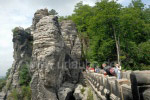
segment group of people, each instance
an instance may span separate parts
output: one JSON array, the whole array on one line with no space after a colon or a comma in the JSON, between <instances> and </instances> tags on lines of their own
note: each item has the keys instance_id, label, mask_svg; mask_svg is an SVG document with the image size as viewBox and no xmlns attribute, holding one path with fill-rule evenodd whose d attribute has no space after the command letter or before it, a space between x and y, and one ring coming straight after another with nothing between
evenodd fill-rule
<instances>
[{"instance_id":1,"label":"group of people","mask_svg":"<svg viewBox=\"0 0 150 100\"><path fill-rule=\"evenodd\" d=\"M120 76L121 71L121 67L117 62L114 66L110 66L106 63L103 63L102 66L102 68L99 68L98 66L94 68L90 68L88 65L87 69L92 71L96 73L99 73L101 71L104 75L115 76L118 78L116 79L121 79L121 74Z\"/></svg>"}]
</instances>

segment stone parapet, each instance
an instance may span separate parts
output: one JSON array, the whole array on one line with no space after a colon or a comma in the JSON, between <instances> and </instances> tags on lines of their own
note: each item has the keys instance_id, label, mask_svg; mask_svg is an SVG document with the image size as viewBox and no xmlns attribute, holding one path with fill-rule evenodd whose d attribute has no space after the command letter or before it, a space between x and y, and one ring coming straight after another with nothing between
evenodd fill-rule
<instances>
[{"instance_id":1,"label":"stone parapet","mask_svg":"<svg viewBox=\"0 0 150 100\"><path fill-rule=\"evenodd\" d=\"M103 100L137 100L150 100L150 77L147 76L150 76L150 71L131 71L121 72L122 79L117 79L117 78L113 76L113 77L108 76L98 73L88 72L88 70L85 74L87 80L91 86L98 96L100 98Z\"/></svg>"}]
</instances>

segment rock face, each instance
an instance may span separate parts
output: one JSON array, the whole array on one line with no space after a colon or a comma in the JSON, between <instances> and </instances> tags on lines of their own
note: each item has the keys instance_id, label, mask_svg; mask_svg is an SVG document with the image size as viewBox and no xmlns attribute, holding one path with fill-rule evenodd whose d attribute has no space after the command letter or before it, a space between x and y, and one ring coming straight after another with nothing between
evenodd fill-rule
<instances>
[{"instance_id":1,"label":"rock face","mask_svg":"<svg viewBox=\"0 0 150 100\"><path fill-rule=\"evenodd\" d=\"M75 24L70 20L65 20L60 23L61 28L61 32L65 43L67 47L71 50L72 50L75 43L75 41L77 37L77 32Z\"/></svg>"},{"instance_id":2,"label":"rock face","mask_svg":"<svg viewBox=\"0 0 150 100\"><path fill-rule=\"evenodd\" d=\"M32 30L35 30L36 29L36 25L39 21L41 19L46 16L48 16L48 9L40 9L39 11L38 9L34 15L33 21L32 24Z\"/></svg>"},{"instance_id":3,"label":"rock face","mask_svg":"<svg viewBox=\"0 0 150 100\"><path fill-rule=\"evenodd\" d=\"M32 99L35 100L41 100L45 99L48 100L48 98L51 98L51 100L56 100L57 98L57 91L61 84L63 80L64 69L63 68L59 68L58 64L62 65L65 57L64 47L64 43L62 39L60 31L59 26L57 19L57 17L51 16L48 16L44 17L38 22L36 26L36 30L33 33L33 41L34 39L33 46L33 64L32 68L31 68L33 72L33 76L31 84L32 94L33 92Z\"/></svg>"},{"instance_id":4,"label":"rock face","mask_svg":"<svg viewBox=\"0 0 150 100\"><path fill-rule=\"evenodd\" d=\"M70 51L67 53L71 53L70 54L74 60L78 60L76 59L80 60L81 58L81 45L78 35L77 37L78 33L77 35L76 25L70 20L65 20L60 23L61 27L61 30L64 41L66 45Z\"/></svg>"},{"instance_id":5,"label":"rock face","mask_svg":"<svg viewBox=\"0 0 150 100\"><path fill-rule=\"evenodd\" d=\"M66 46L65 48L67 49L65 49L66 53L65 62L69 63L71 64L66 66L68 69L69 70L65 73L67 74L66 77L67 77L66 80L67 81L71 82L76 83L79 81L80 70L79 65L80 67L81 53L81 45L78 35L76 28L76 25L70 20L65 20L60 23L62 36Z\"/></svg>"},{"instance_id":6,"label":"rock face","mask_svg":"<svg viewBox=\"0 0 150 100\"><path fill-rule=\"evenodd\" d=\"M14 56L14 61L12 66L10 74L7 80L6 85L3 90L4 94L3 92L3 98L5 98L6 99L9 93L9 91L13 89L13 88L17 88L21 87L19 85L19 72L22 67L24 64L29 65L32 53L32 37L30 33L30 29L24 30L24 29L20 27L16 27L13 31L13 42L14 54L13 58Z\"/></svg>"},{"instance_id":7,"label":"rock face","mask_svg":"<svg viewBox=\"0 0 150 100\"><path fill-rule=\"evenodd\" d=\"M80 70L76 68L73 68L73 64L70 65L70 63L75 62L79 62L80 58L79 57L80 54L78 54L78 57L72 55L73 53L71 52L76 52L75 50L76 46L78 50L82 50L77 47L80 47L79 39L77 37L77 32L75 26L72 21L70 21L62 22L59 26L58 19L56 16L51 15L49 16L41 17L41 18L37 24L35 22L35 30L32 31L33 39L33 51L32 56L33 60L30 69L32 73L31 90L32 88L32 100L69 100L69 99L73 94L74 89L75 85L78 81ZM35 18L34 17L33 22L34 22Z\"/></svg>"},{"instance_id":8,"label":"rock face","mask_svg":"<svg viewBox=\"0 0 150 100\"><path fill-rule=\"evenodd\" d=\"M31 28L29 28L25 30L22 28L16 28L17 34L14 33L13 39L14 45L14 61L12 69L9 77L7 81L7 85L5 89L6 90L1 93L2 97L0 94L0 99L6 97L9 92L9 89L11 93L12 88L14 88L19 89L20 85L19 84L19 72L21 68L24 64L28 64L29 66L28 67L32 78L30 86L32 91L32 100L74 100L73 96L73 92L75 89L75 85L78 83L80 74L79 64L81 57L81 50L80 41L77 35L76 27L74 23L71 21L64 21L59 24L58 19L56 16L50 15L49 14L47 9L42 9L37 11L34 15L33 22Z\"/></svg>"},{"instance_id":9,"label":"rock face","mask_svg":"<svg viewBox=\"0 0 150 100\"><path fill-rule=\"evenodd\" d=\"M22 65L27 64L29 65L31 59L32 49L32 39L33 41L31 34L27 32L28 31L23 29L23 28L15 28L14 31L13 41L14 45L14 60L15 60L13 64L13 66L11 72L13 74L11 74L13 78L12 83L12 87L14 87L14 88L19 86L18 82L19 80L19 69L21 69Z\"/></svg>"}]
</instances>

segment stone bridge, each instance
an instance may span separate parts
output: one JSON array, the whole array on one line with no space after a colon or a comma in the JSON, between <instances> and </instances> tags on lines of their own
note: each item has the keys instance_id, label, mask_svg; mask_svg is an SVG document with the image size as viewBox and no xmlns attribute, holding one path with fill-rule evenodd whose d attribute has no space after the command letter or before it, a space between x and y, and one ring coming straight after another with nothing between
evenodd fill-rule
<instances>
[{"instance_id":1,"label":"stone bridge","mask_svg":"<svg viewBox=\"0 0 150 100\"><path fill-rule=\"evenodd\" d=\"M100 99L105 100L150 100L150 71L131 71L121 72L121 74L122 78L120 79L115 78L117 77L112 76L112 77L104 75L100 73L95 73L87 71L84 74L84 76L93 89L94 91Z\"/></svg>"}]
</instances>

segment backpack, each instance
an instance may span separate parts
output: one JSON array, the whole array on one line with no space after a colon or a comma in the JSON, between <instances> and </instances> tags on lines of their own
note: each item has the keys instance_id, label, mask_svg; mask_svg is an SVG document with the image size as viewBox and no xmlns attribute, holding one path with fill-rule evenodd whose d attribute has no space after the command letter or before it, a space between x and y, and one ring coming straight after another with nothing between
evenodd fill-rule
<instances>
[{"instance_id":1,"label":"backpack","mask_svg":"<svg viewBox=\"0 0 150 100\"><path fill-rule=\"evenodd\" d=\"M110 72L111 75L115 76L115 69L114 68L110 68L109 72Z\"/></svg>"}]
</instances>

